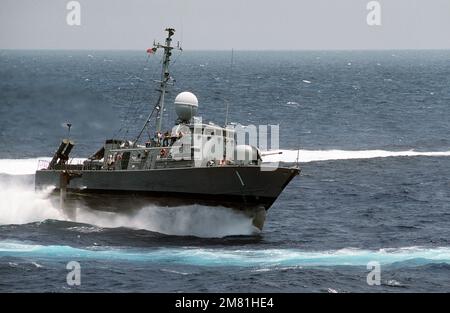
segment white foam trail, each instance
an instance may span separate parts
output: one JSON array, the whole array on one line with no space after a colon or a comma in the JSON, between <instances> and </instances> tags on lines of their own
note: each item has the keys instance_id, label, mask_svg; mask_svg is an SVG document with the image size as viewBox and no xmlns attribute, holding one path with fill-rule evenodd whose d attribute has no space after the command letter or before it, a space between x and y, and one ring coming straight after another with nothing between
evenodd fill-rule
<instances>
[{"instance_id":1,"label":"white foam trail","mask_svg":"<svg viewBox=\"0 0 450 313\"><path fill-rule=\"evenodd\" d=\"M28 159L0 159L0 174L21 175L34 174L38 167L39 160L48 161L52 160L49 158L32 158Z\"/></svg>"},{"instance_id":2,"label":"white foam trail","mask_svg":"<svg viewBox=\"0 0 450 313\"><path fill-rule=\"evenodd\" d=\"M354 151L348 150L279 150L275 150L268 153L282 152L282 154L274 154L263 156L263 162L297 162L297 156L300 163L320 161L335 160L360 159L383 158L390 157L407 157L418 156L441 157L446 157L450 156L450 151L434 152L421 152L412 150L402 151L372 150L356 150Z\"/></svg>"},{"instance_id":3,"label":"white foam trail","mask_svg":"<svg viewBox=\"0 0 450 313\"><path fill-rule=\"evenodd\" d=\"M357 159L383 158L390 157L406 157L419 156L442 157L446 157L450 156L450 151L436 151L424 152L411 150L403 151L373 150L298 150L299 162L305 163L308 162L334 160ZM18 159L0 159L0 174L17 175L29 175L34 174L38 167L40 160L49 162L51 158L45 157L40 158ZM297 150L273 150L268 153L282 152L282 154L267 155L262 157L264 162L297 162ZM82 163L85 159L81 158L75 158L70 161L74 164Z\"/></svg>"},{"instance_id":4,"label":"white foam trail","mask_svg":"<svg viewBox=\"0 0 450 313\"><path fill-rule=\"evenodd\" d=\"M43 161L45 166L45 162L48 162L52 159L48 157L41 157L39 158L15 159L0 159L0 174L17 175L28 175L35 174L36 170L37 170L39 165L39 161ZM70 164L77 164L81 163L86 159L80 158L74 158L70 160Z\"/></svg>"}]
</instances>

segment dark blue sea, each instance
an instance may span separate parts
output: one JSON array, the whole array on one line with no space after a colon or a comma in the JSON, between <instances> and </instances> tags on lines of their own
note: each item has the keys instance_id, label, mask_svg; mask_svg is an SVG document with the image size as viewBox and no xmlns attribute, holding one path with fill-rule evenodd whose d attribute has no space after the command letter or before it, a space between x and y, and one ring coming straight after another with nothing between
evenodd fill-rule
<instances>
[{"instance_id":1,"label":"dark blue sea","mask_svg":"<svg viewBox=\"0 0 450 313\"><path fill-rule=\"evenodd\" d=\"M186 90L194 92L199 100L199 116L223 125L229 102L229 121L258 125L280 125L280 160L288 161L298 154L302 173L290 183L269 211L264 230L258 234L245 216L225 208L194 205L171 208L151 204L132 214L113 214L79 207L76 220L68 220L52 202L47 192L34 192L34 174L39 160L50 157L67 132L66 121L73 124L70 136L76 142L73 157L85 158L98 149L107 137L134 137L158 98L154 80L159 79L160 55L148 57L144 51L22 51L2 50L0 54L0 292L332 292L450 292L450 51L380 51L234 52L233 67L230 52L185 52L174 54L172 72L174 83L168 96L164 120L167 125L176 119L172 104L177 93ZM66 265L72 260L80 263L81 285L68 285ZM369 285L366 278L374 268L369 264L379 264L379 284Z\"/></svg>"}]
</instances>

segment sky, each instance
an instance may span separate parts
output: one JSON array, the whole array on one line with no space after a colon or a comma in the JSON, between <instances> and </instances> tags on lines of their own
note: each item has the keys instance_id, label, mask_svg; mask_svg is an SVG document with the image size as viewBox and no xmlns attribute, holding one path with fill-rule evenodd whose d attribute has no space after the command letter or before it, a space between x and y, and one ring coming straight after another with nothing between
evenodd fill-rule
<instances>
[{"instance_id":1,"label":"sky","mask_svg":"<svg viewBox=\"0 0 450 313\"><path fill-rule=\"evenodd\" d=\"M181 41L185 50L315 50L380 49L450 49L450 0L379 0L381 25L368 25L367 16L372 10L367 9L368 0L89 0L78 0L80 7L80 25L68 25L67 16L70 12L66 7L70 0L0 0L0 49L113 49L136 50L149 48L154 39L164 40L164 30L168 25L177 29L175 40Z\"/></svg>"}]
</instances>

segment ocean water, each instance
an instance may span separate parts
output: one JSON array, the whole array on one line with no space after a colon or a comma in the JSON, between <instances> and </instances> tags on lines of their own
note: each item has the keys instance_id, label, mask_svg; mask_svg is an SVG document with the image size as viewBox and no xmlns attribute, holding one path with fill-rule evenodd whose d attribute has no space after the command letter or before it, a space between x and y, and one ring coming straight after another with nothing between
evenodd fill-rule
<instances>
[{"instance_id":1,"label":"ocean water","mask_svg":"<svg viewBox=\"0 0 450 313\"><path fill-rule=\"evenodd\" d=\"M71 136L77 144L72 154L78 161L96 151L106 137L118 136L133 137L156 100L154 80L159 76L160 58L136 51L0 51L0 291L87 292L91 291L190 292L450 292L450 51L383 51L235 52L232 72L229 52L185 52L174 56L173 76L175 80L164 116L166 125L176 118L170 103L179 91L190 90L198 96L202 118L222 125L229 102L229 120L246 124L280 124L280 146L283 154L269 156L264 160L294 162L298 154L303 173L291 182L269 211L264 230L258 234L245 216L225 208L195 205L173 208L151 205L126 215L98 212L86 207L78 208L76 220L68 220L52 202L50 191L34 192L34 174L39 160L49 158L67 131L63 124L68 120L73 124ZM81 286L69 286L66 281L69 261L78 261L81 267ZM369 261L380 264L380 285L368 285Z\"/></svg>"}]
</instances>

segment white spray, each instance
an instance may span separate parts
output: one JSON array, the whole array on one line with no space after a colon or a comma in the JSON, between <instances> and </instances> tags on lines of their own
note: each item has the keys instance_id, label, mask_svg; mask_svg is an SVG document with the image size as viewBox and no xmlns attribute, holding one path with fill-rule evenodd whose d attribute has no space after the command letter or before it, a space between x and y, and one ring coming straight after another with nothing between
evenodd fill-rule
<instances>
[{"instance_id":1,"label":"white spray","mask_svg":"<svg viewBox=\"0 0 450 313\"><path fill-rule=\"evenodd\" d=\"M0 224L22 224L40 221L47 219L55 219L64 220L64 215L60 211L54 208L48 196L53 189L49 189L41 192L35 192L33 188L21 182L15 182L12 180L5 181L0 178Z\"/></svg>"},{"instance_id":2,"label":"white spray","mask_svg":"<svg viewBox=\"0 0 450 313\"><path fill-rule=\"evenodd\" d=\"M86 223L106 228L119 227L126 227L136 229L143 229L171 235L191 235L201 237L221 237L233 235L251 235L257 232L250 218L236 211L221 207L208 207L196 205L182 206L169 208L153 205L149 205L141 209L128 214L97 211L81 206L77 206L75 222ZM35 191L32 183L25 183L13 176L0 176L0 225L11 224L22 224L47 220L47 219L68 220L67 216L57 206L58 201L51 201L51 188L41 192Z\"/></svg>"}]
</instances>

